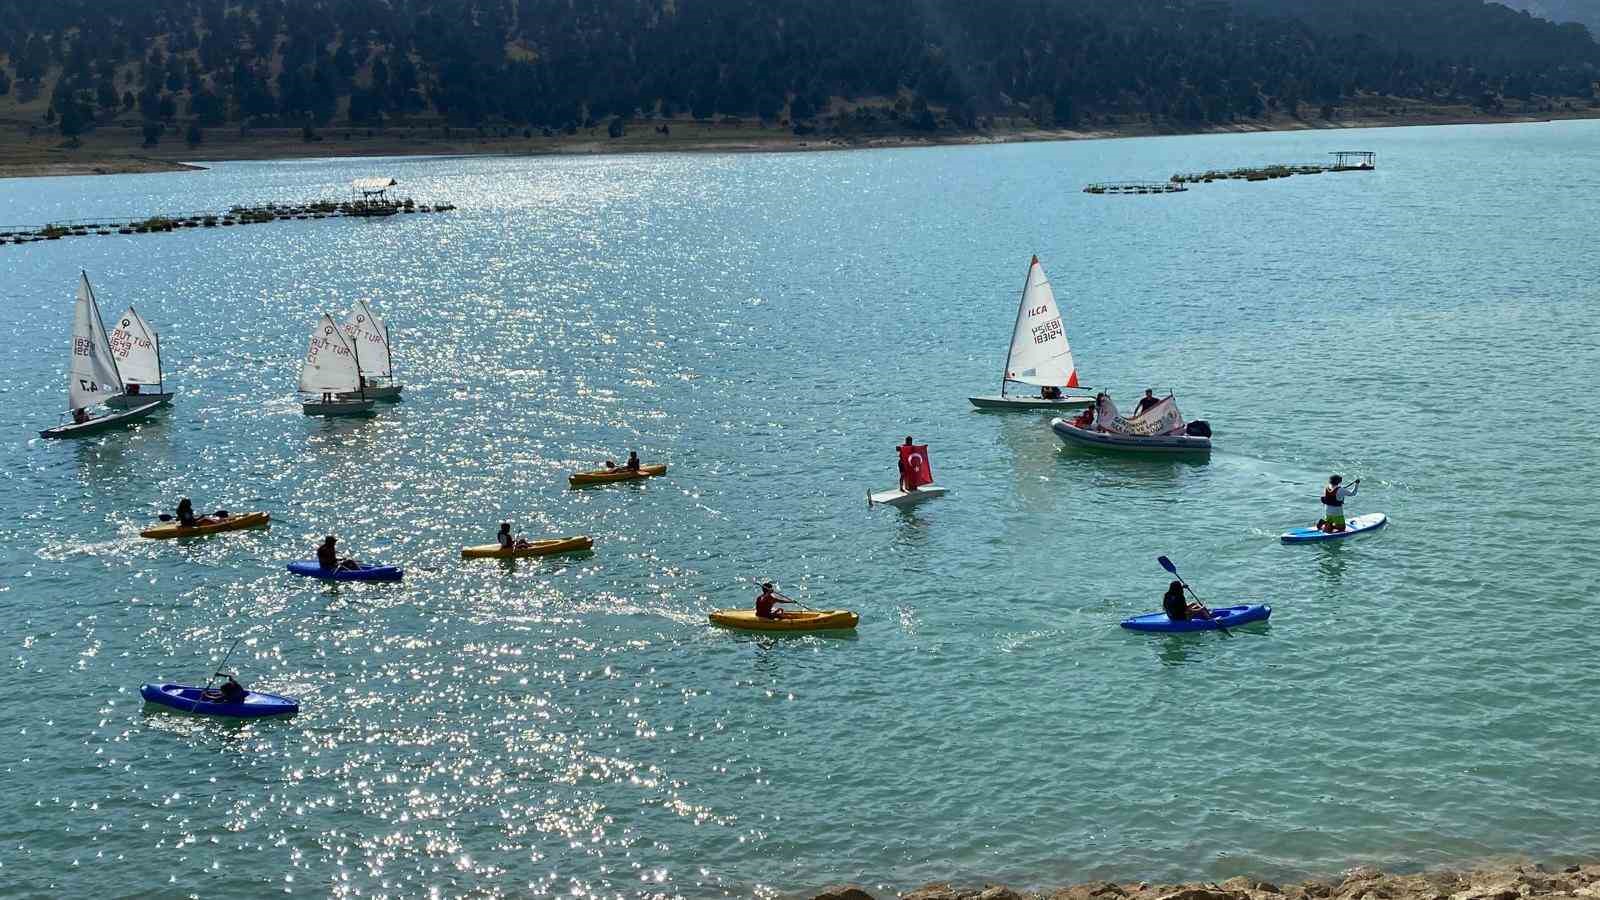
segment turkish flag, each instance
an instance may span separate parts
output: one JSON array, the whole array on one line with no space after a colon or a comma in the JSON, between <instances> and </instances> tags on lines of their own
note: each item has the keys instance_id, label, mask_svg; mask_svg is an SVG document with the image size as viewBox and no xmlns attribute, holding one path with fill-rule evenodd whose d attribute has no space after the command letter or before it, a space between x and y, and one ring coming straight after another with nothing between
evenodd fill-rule
<instances>
[{"instance_id":1,"label":"turkish flag","mask_svg":"<svg viewBox=\"0 0 1600 900\"><path fill-rule=\"evenodd\" d=\"M903 488L918 487L933 483L928 456L928 449L926 445L903 445L898 446L900 457L900 469Z\"/></svg>"}]
</instances>

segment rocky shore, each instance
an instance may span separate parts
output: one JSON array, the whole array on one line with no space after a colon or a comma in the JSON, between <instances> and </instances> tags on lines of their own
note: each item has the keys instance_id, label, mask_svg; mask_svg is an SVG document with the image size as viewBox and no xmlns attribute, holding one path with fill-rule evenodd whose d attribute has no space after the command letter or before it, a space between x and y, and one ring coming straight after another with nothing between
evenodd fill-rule
<instances>
[{"instance_id":1,"label":"rocky shore","mask_svg":"<svg viewBox=\"0 0 1600 900\"><path fill-rule=\"evenodd\" d=\"M900 895L900 900L1536 900L1540 898L1581 898L1600 900L1600 864L1552 868L1537 864L1461 871L1439 870L1396 876L1368 867L1353 868L1338 880L1317 880L1281 885L1239 876L1219 883L1200 882L1176 884L1095 882L1045 891L1023 891L1000 885L961 887L945 883L932 883ZM843 885L812 895L811 900L888 900L889 894L875 895L857 886Z\"/></svg>"}]
</instances>

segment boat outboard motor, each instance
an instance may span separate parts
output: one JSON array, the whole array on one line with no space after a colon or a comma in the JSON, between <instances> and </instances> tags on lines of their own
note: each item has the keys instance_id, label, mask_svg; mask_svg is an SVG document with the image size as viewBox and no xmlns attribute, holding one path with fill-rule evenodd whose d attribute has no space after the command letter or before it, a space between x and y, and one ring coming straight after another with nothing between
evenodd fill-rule
<instances>
[{"instance_id":1,"label":"boat outboard motor","mask_svg":"<svg viewBox=\"0 0 1600 900\"><path fill-rule=\"evenodd\" d=\"M1204 420L1194 420L1186 424L1186 434L1190 436L1209 438L1213 435L1208 422Z\"/></svg>"}]
</instances>

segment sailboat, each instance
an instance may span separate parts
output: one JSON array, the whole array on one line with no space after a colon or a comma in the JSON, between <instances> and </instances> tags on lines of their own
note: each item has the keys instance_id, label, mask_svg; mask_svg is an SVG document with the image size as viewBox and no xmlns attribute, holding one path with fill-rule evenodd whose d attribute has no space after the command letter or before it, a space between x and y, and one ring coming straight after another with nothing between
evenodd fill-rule
<instances>
[{"instance_id":1,"label":"sailboat","mask_svg":"<svg viewBox=\"0 0 1600 900\"><path fill-rule=\"evenodd\" d=\"M393 371L391 335L386 323L376 315L365 301L359 299L353 306L343 326L343 331L348 343L359 350L362 359L367 361L363 369L361 392L340 393L340 399L359 399L363 397L374 400L399 400L403 385L395 381Z\"/></svg>"},{"instance_id":2,"label":"sailboat","mask_svg":"<svg viewBox=\"0 0 1600 900\"><path fill-rule=\"evenodd\" d=\"M1051 409L1084 407L1093 403L1095 397L1086 395L1066 395L1065 389L1078 388L1077 374L1058 305L1038 258L1033 256L1020 303L1002 378L1000 395L969 397L971 404L981 409ZM1014 383L1041 387L1040 396L1007 395L1006 387Z\"/></svg>"},{"instance_id":3,"label":"sailboat","mask_svg":"<svg viewBox=\"0 0 1600 900\"><path fill-rule=\"evenodd\" d=\"M174 395L164 390L159 334L130 306L117 322L117 326L109 333L109 343L124 385L125 393L107 400L107 406L119 409L129 409L149 402L170 403ZM154 391L145 390L153 387Z\"/></svg>"},{"instance_id":4,"label":"sailboat","mask_svg":"<svg viewBox=\"0 0 1600 900\"><path fill-rule=\"evenodd\" d=\"M358 352L346 339L331 317L324 313L312 329L298 384L299 391L319 397L302 401L304 415L337 416L369 416L374 414L375 401L367 399L362 391L362 376Z\"/></svg>"},{"instance_id":5,"label":"sailboat","mask_svg":"<svg viewBox=\"0 0 1600 900\"><path fill-rule=\"evenodd\" d=\"M116 364L96 300L85 273L81 272L72 330L72 342L67 379L68 393L68 412L73 418L72 422L40 431L40 437L61 438L91 434L111 427L146 418L161 405L159 400L152 399L141 404L96 416L89 415L88 409L123 395L123 381Z\"/></svg>"}]
</instances>

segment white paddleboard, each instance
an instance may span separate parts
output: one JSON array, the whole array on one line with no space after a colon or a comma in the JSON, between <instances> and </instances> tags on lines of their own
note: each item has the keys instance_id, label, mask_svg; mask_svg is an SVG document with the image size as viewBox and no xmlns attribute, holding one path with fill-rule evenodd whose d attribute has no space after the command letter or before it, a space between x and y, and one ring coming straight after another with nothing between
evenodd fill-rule
<instances>
[{"instance_id":1,"label":"white paddleboard","mask_svg":"<svg viewBox=\"0 0 1600 900\"><path fill-rule=\"evenodd\" d=\"M929 484L910 492L897 489L877 492L868 492L869 507L876 504L890 505L903 508L915 505L925 501L940 497L948 493L946 488Z\"/></svg>"}]
</instances>

